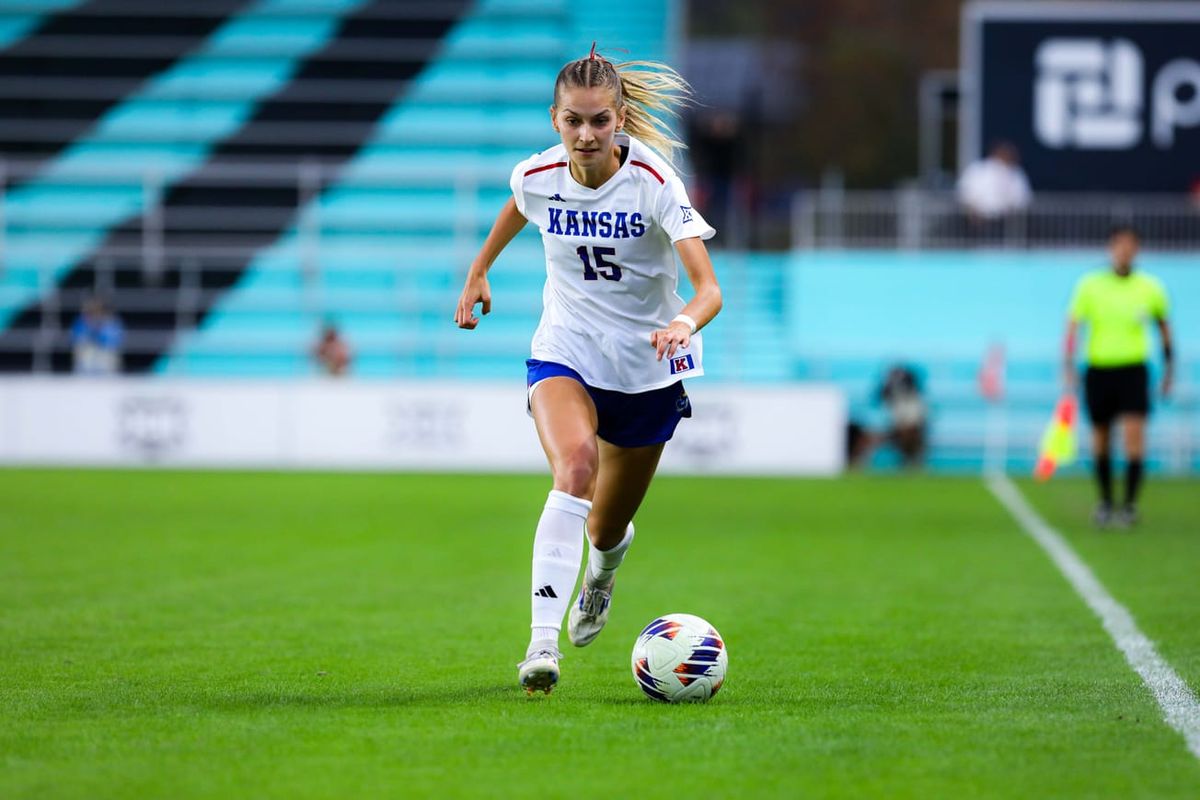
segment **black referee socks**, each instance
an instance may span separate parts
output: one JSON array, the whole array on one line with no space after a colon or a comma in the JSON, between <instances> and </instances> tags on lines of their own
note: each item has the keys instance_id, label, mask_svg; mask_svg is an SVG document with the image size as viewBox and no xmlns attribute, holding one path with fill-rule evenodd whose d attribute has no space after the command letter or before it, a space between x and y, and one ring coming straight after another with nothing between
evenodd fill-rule
<instances>
[{"instance_id":1,"label":"black referee socks","mask_svg":"<svg viewBox=\"0 0 1200 800\"><path fill-rule=\"evenodd\" d=\"M1112 507L1112 467L1111 456L1106 453L1102 455L1096 455L1094 459L1095 476L1098 484L1102 503L1106 507Z\"/></svg>"},{"instance_id":2,"label":"black referee socks","mask_svg":"<svg viewBox=\"0 0 1200 800\"><path fill-rule=\"evenodd\" d=\"M1143 461L1140 459L1130 459L1127 463L1125 477L1125 495L1124 502L1125 506L1131 508L1135 506L1143 475Z\"/></svg>"}]
</instances>

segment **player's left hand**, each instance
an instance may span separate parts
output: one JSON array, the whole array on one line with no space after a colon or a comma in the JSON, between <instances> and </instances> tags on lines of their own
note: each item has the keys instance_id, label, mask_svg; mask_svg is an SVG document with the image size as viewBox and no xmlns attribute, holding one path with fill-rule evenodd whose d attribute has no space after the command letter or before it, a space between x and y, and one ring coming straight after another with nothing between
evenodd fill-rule
<instances>
[{"instance_id":1,"label":"player's left hand","mask_svg":"<svg viewBox=\"0 0 1200 800\"><path fill-rule=\"evenodd\" d=\"M650 344L656 348L657 361L661 361L665 354L668 358L673 357L678 348L687 348L690 342L691 332L688 326L681 322L672 322L667 328L654 331L650 337Z\"/></svg>"}]
</instances>

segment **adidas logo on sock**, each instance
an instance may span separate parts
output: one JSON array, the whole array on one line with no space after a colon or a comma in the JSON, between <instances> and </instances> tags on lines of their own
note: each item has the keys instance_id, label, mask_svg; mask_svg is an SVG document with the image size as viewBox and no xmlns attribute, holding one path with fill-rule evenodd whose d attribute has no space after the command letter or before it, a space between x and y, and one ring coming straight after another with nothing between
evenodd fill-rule
<instances>
[{"instance_id":1,"label":"adidas logo on sock","mask_svg":"<svg viewBox=\"0 0 1200 800\"><path fill-rule=\"evenodd\" d=\"M560 559L564 557L564 555L558 547L554 547L547 555L548 557L553 558L558 558Z\"/></svg>"},{"instance_id":2,"label":"adidas logo on sock","mask_svg":"<svg viewBox=\"0 0 1200 800\"><path fill-rule=\"evenodd\" d=\"M558 597L551 585L547 585L533 593L537 596L545 598L551 598L553 599Z\"/></svg>"}]
</instances>

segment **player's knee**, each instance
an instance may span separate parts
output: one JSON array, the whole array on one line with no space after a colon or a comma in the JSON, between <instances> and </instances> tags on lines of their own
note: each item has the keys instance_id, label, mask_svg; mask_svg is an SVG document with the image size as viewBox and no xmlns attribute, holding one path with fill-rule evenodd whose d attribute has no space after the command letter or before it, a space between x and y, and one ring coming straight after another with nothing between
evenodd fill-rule
<instances>
[{"instance_id":1,"label":"player's knee","mask_svg":"<svg viewBox=\"0 0 1200 800\"><path fill-rule=\"evenodd\" d=\"M590 498L593 492L598 465L598 450L594 442L585 442L571 451L555 465L555 488L577 497Z\"/></svg>"}]
</instances>

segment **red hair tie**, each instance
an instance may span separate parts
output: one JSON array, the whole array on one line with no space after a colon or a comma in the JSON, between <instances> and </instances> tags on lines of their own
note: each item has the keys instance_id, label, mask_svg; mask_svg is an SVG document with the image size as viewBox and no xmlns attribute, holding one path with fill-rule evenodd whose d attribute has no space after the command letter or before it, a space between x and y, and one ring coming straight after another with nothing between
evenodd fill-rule
<instances>
[{"instance_id":1,"label":"red hair tie","mask_svg":"<svg viewBox=\"0 0 1200 800\"><path fill-rule=\"evenodd\" d=\"M591 51L589 55L589 60L595 60L596 56L595 50L596 48L596 43L594 40L591 47Z\"/></svg>"}]
</instances>

